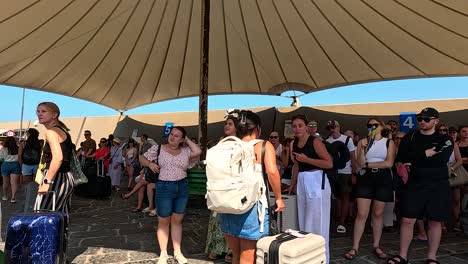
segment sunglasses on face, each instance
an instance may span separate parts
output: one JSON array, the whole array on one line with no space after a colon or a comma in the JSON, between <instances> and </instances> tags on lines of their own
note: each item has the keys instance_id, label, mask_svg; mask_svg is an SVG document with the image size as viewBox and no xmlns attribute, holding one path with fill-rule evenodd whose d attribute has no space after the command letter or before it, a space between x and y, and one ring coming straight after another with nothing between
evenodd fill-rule
<instances>
[{"instance_id":1,"label":"sunglasses on face","mask_svg":"<svg viewBox=\"0 0 468 264\"><path fill-rule=\"evenodd\" d=\"M317 124L309 124L308 127L314 128L318 126Z\"/></svg>"},{"instance_id":2,"label":"sunglasses on face","mask_svg":"<svg viewBox=\"0 0 468 264\"><path fill-rule=\"evenodd\" d=\"M90 134L84 134L84 136L90 136Z\"/></svg>"},{"instance_id":3,"label":"sunglasses on face","mask_svg":"<svg viewBox=\"0 0 468 264\"><path fill-rule=\"evenodd\" d=\"M328 131L329 130L332 130L336 128L336 126L327 126Z\"/></svg>"},{"instance_id":4,"label":"sunglasses on face","mask_svg":"<svg viewBox=\"0 0 468 264\"><path fill-rule=\"evenodd\" d=\"M439 132L448 132L448 129L439 129Z\"/></svg>"},{"instance_id":5,"label":"sunglasses on face","mask_svg":"<svg viewBox=\"0 0 468 264\"><path fill-rule=\"evenodd\" d=\"M420 122L424 121L424 122L428 123L432 120L436 118L432 117L423 117L425 118L421 117L417 117L417 121Z\"/></svg>"},{"instance_id":6,"label":"sunglasses on face","mask_svg":"<svg viewBox=\"0 0 468 264\"><path fill-rule=\"evenodd\" d=\"M367 128L370 128L368 129L372 128L377 129L375 128L379 127L379 124L375 123L373 124L367 124Z\"/></svg>"},{"instance_id":7,"label":"sunglasses on face","mask_svg":"<svg viewBox=\"0 0 468 264\"><path fill-rule=\"evenodd\" d=\"M278 136L270 136L270 139L274 139L278 138Z\"/></svg>"}]
</instances>

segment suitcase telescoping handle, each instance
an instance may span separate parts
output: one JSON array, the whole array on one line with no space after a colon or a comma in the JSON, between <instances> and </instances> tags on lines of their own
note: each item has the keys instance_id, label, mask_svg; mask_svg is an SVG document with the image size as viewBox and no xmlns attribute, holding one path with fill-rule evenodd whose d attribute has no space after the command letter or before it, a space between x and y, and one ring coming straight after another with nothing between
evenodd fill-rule
<instances>
[{"instance_id":1,"label":"suitcase telescoping handle","mask_svg":"<svg viewBox=\"0 0 468 264\"><path fill-rule=\"evenodd\" d=\"M50 210L46 210L40 209L40 206L42 202L42 200L44 196L43 194L38 194L36 198L36 200L33 208L33 212L49 211ZM52 193L52 211L55 211L56 207L56 195L55 191L49 191L49 193Z\"/></svg>"}]
</instances>

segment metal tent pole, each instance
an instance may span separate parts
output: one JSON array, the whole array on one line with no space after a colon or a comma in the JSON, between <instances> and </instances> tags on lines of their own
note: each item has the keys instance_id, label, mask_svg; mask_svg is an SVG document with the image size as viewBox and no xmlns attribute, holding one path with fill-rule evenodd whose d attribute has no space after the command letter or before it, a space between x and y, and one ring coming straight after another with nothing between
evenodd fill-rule
<instances>
[{"instance_id":1,"label":"metal tent pole","mask_svg":"<svg viewBox=\"0 0 468 264\"><path fill-rule=\"evenodd\" d=\"M207 144L207 126L208 104L208 84L209 66L208 68L209 60L209 46L210 24L210 0L204 0L203 11L203 26L202 37L203 35L202 44L202 75L200 88L199 93L199 132L198 130L199 141L202 151L201 155L200 160L204 160L206 156Z\"/></svg>"},{"instance_id":2,"label":"metal tent pole","mask_svg":"<svg viewBox=\"0 0 468 264\"><path fill-rule=\"evenodd\" d=\"M22 99L21 109L20 124L19 138L19 142L21 141L23 134L23 123L24 107L25 92L25 88L23 88Z\"/></svg>"}]
</instances>

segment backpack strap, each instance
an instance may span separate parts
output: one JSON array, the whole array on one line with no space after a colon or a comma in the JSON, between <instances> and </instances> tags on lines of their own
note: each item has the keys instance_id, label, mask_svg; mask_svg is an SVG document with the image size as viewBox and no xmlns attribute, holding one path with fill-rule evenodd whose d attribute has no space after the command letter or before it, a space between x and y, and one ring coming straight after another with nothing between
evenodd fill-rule
<instances>
[{"instance_id":1,"label":"backpack strap","mask_svg":"<svg viewBox=\"0 0 468 264\"><path fill-rule=\"evenodd\" d=\"M348 136L345 141L345 146L348 147L349 140L352 138Z\"/></svg>"},{"instance_id":2,"label":"backpack strap","mask_svg":"<svg viewBox=\"0 0 468 264\"><path fill-rule=\"evenodd\" d=\"M388 149L390 142L391 140L392 142L392 139L388 139L387 137L386 148Z\"/></svg>"}]
</instances>

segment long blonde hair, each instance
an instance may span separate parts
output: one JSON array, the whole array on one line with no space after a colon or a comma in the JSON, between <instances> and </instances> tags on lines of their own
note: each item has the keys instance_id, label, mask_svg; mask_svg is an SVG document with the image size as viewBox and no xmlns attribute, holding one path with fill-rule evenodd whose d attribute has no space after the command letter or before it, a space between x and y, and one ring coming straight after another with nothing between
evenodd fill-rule
<instances>
[{"instance_id":1,"label":"long blonde hair","mask_svg":"<svg viewBox=\"0 0 468 264\"><path fill-rule=\"evenodd\" d=\"M49 110L52 112L57 113L57 121L60 126L66 130L69 131L69 129L63 122L59 120L60 113L60 109L59 108L55 103L51 102L42 102L38 104L38 108L40 106L44 106Z\"/></svg>"}]
</instances>

